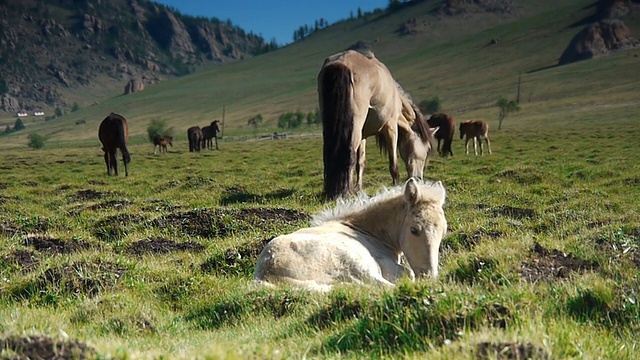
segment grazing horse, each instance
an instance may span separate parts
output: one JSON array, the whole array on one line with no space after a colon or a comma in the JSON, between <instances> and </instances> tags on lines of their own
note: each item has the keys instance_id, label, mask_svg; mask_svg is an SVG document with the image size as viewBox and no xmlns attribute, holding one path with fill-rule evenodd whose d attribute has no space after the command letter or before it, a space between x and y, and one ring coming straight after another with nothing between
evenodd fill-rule
<instances>
[{"instance_id":1,"label":"grazing horse","mask_svg":"<svg viewBox=\"0 0 640 360\"><path fill-rule=\"evenodd\" d=\"M417 276L438 276L439 247L447 228L443 207L446 192L441 182L427 183L411 177L405 184L386 190L371 198L364 195L347 200L339 199L335 208L325 210L312 218L311 227L303 228L292 233L276 237L267 244L259 256L253 276L258 283L269 285L283 283L313 290L329 290L332 284L339 282L369 283L385 285L392 285L405 275L412 280ZM402 265L400 260L404 256L410 268Z\"/></svg>"},{"instance_id":2,"label":"grazing horse","mask_svg":"<svg viewBox=\"0 0 640 360\"><path fill-rule=\"evenodd\" d=\"M156 154L156 148L157 146L160 151L160 153L165 152L166 154L167 150L167 145L170 145L172 148L172 137L170 136L154 135L153 139L154 147L154 154Z\"/></svg>"},{"instance_id":3,"label":"grazing horse","mask_svg":"<svg viewBox=\"0 0 640 360\"><path fill-rule=\"evenodd\" d=\"M437 149L440 156L445 157L449 155L453 156L452 145L455 129L455 121L452 116L442 113L435 113L427 121L428 125L433 128L438 127L439 129L435 135L437 142ZM441 139L443 143L441 148Z\"/></svg>"},{"instance_id":4,"label":"grazing horse","mask_svg":"<svg viewBox=\"0 0 640 360\"><path fill-rule=\"evenodd\" d=\"M104 157L108 175L118 175L117 162L116 156L118 148L121 151L125 168L125 176L128 176L128 165L131 160L127 146L129 134L127 120L122 116L113 112L100 123L98 134L99 139L102 144L102 149L104 152Z\"/></svg>"},{"instance_id":5,"label":"grazing horse","mask_svg":"<svg viewBox=\"0 0 640 360\"><path fill-rule=\"evenodd\" d=\"M192 152L199 152L201 148L201 145L203 141L203 134L201 128L198 126L192 126L194 127L190 127L187 131L187 136L189 143L189 151Z\"/></svg>"},{"instance_id":6,"label":"grazing horse","mask_svg":"<svg viewBox=\"0 0 640 360\"><path fill-rule=\"evenodd\" d=\"M468 146L468 142L473 139L474 152L476 156L478 155L477 148L477 144L479 143L481 156L483 153L482 139L486 140L486 144L490 155L492 153L490 145L490 140L488 136L488 131L489 127L488 123L482 120L468 120L460 123L460 140L466 135L465 144L465 150L466 154L469 154Z\"/></svg>"},{"instance_id":7,"label":"grazing horse","mask_svg":"<svg viewBox=\"0 0 640 360\"><path fill-rule=\"evenodd\" d=\"M398 148L405 163L409 177L422 177L433 137L420 110L395 80L386 66L374 57L372 52L362 53L351 49L328 57L325 61L318 75L318 92L323 128L324 193L330 199L353 192L352 178L354 170L357 174L357 189L361 190L365 158L366 138L376 136L379 146L387 152L389 160L389 170L394 185L398 183L399 177L397 158Z\"/></svg>"},{"instance_id":8,"label":"grazing horse","mask_svg":"<svg viewBox=\"0 0 640 360\"><path fill-rule=\"evenodd\" d=\"M218 139L217 135L220 131L219 124L219 120L214 120L210 125L202 128L203 138L203 142L202 147L204 148L213 149L212 139L215 139L215 146L216 150L219 150L218 145Z\"/></svg>"}]
</instances>

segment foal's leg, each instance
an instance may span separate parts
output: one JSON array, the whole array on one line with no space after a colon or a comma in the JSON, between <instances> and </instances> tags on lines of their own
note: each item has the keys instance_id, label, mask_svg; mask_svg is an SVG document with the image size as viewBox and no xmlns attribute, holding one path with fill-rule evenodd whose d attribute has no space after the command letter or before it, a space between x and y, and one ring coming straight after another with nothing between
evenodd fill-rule
<instances>
[{"instance_id":1,"label":"foal's leg","mask_svg":"<svg viewBox=\"0 0 640 360\"><path fill-rule=\"evenodd\" d=\"M215 146L216 150L219 150L218 145L218 141L217 136L214 136Z\"/></svg>"},{"instance_id":2,"label":"foal's leg","mask_svg":"<svg viewBox=\"0 0 640 360\"><path fill-rule=\"evenodd\" d=\"M493 154L492 153L490 145L490 141L488 136L485 136L486 146L487 144L489 154Z\"/></svg>"},{"instance_id":3,"label":"foal's leg","mask_svg":"<svg viewBox=\"0 0 640 360\"><path fill-rule=\"evenodd\" d=\"M366 139L362 139L358 148L357 153L356 168L357 190L358 192L362 190L363 184L363 176L366 160Z\"/></svg>"},{"instance_id":4,"label":"foal's leg","mask_svg":"<svg viewBox=\"0 0 640 360\"><path fill-rule=\"evenodd\" d=\"M467 136L465 139L465 152L468 156L469 152L468 145L470 138Z\"/></svg>"},{"instance_id":5,"label":"foal's leg","mask_svg":"<svg viewBox=\"0 0 640 360\"><path fill-rule=\"evenodd\" d=\"M477 146L478 138L474 136L473 139L473 143L475 156L477 156L478 155L477 150Z\"/></svg>"}]
</instances>

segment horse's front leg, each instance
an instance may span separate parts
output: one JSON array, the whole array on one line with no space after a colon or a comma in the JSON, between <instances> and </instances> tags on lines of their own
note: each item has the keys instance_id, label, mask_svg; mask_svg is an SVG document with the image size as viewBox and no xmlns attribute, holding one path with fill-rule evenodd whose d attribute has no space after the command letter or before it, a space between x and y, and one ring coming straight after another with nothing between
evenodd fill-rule
<instances>
[{"instance_id":1,"label":"horse's front leg","mask_svg":"<svg viewBox=\"0 0 640 360\"><path fill-rule=\"evenodd\" d=\"M391 129L389 131L387 142L387 148L389 159L389 171L393 181L393 185L397 185L399 181L399 173L397 159L397 153L398 135L397 128Z\"/></svg>"},{"instance_id":2,"label":"horse's front leg","mask_svg":"<svg viewBox=\"0 0 640 360\"><path fill-rule=\"evenodd\" d=\"M477 148L477 137L474 137L473 139L474 153L476 157L478 155Z\"/></svg>"},{"instance_id":3,"label":"horse's front leg","mask_svg":"<svg viewBox=\"0 0 640 360\"><path fill-rule=\"evenodd\" d=\"M116 155L116 151L109 153L109 155L111 168L113 169L113 175L117 176L118 175L118 171Z\"/></svg>"},{"instance_id":4,"label":"horse's front leg","mask_svg":"<svg viewBox=\"0 0 640 360\"><path fill-rule=\"evenodd\" d=\"M357 192L362 191L363 185L363 176L366 160L366 139L362 139L358 148L356 155L357 156L356 163Z\"/></svg>"}]
</instances>

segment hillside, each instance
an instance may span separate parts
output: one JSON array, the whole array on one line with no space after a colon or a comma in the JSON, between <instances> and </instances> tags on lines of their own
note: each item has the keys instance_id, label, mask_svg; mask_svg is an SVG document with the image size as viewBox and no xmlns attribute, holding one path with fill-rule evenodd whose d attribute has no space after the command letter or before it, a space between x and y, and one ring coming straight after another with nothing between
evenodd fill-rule
<instances>
[{"instance_id":1,"label":"hillside","mask_svg":"<svg viewBox=\"0 0 640 360\"><path fill-rule=\"evenodd\" d=\"M238 61L265 50L267 46L261 36L250 34L228 22L182 15L174 10L148 0L116 0L110 1L88 0L74 1L2 0L0 4L0 64L1 74L0 111L4 111L6 116L14 116L18 110L25 109L30 113L40 109L52 116L56 107L68 113L74 105L83 107L123 93L126 86L131 80L135 81L133 91L194 71L202 66Z\"/></svg>"},{"instance_id":2,"label":"hillside","mask_svg":"<svg viewBox=\"0 0 640 360\"><path fill-rule=\"evenodd\" d=\"M518 77L521 77L521 111L518 116L530 117L533 122L553 116L555 109L568 106L580 111L609 106L637 109L637 48L558 67L558 60L573 38L602 11L600 4L582 0L539 1L535 3L507 1L483 2L433 1L413 1L392 12L369 14L363 18L344 21L317 32L305 39L282 49L222 66L210 67L189 75L147 87L145 91L127 96L119 96L52 121L27 123L29 131L37 131L50 137L50 142L82 141L94 145L96 125L111 111L120 113L129 119L133 141L144 141L147 126L152 119L164 120L182 136L186 128L195 124L204 125L223 116L225 136L251 134L252 130L246 123L249 118L261 113L264 119L260 132L295 130L275 128L279 114L290 111L314 112L317 107L316 76L324 58L361 40L369 41L379 59L386 63L396 78L417 102L437 95L442 100L443 110L459 116L495 119L497 112L493 104L500 96L515 97ZM630 11L623 18L632 35L640 32L638 11ZM4 146L25 146L25 135L13 134L3 140ZM85 126L75 126L77 120L86 120Z\"/></svg>"}]
</instances>

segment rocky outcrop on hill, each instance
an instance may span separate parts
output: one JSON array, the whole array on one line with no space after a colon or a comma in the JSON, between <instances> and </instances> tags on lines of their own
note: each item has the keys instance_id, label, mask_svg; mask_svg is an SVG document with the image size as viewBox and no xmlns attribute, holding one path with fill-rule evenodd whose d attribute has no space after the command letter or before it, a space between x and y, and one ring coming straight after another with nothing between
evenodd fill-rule
<instances>
[{"instance_id":1,"label":"rocky outcrop on hill","mask_svg":"<svg viewBox=\"0 0 640 360\"><path fill-rule=\"evenodd\" d=\"M640 5L637 4L630 0L603 0L595 4L595 14L588 19L593 21L578 32L571 41L559 59L558 64L562 65L578 61L605 56L617 51L627 50L640 46L640 41L632 36L630 31L621 18L633 12L640 12Z\"/></svg>"},{"instance_id":2,"label":"rocky outcrop on hill","mask_svg":"<svg viewBox=\"0 0 640 360\"><path fill-rule=\"evenodd\" d=\"M136 79L131 79L127 84L124 89L124 95L127 95L132 93L139 92L144 90L144 84L141 78L134 78Z\"/></svg>"},{"instance_id":3,"label":"rocky outcrop on hill","mask_svg":"<svg viewBox=\"0 0 640 360\"><path fill-rule=\"evenodd\" d=\"M92 93L81 89L92 86L100 78L101 86L111 87L115 93L120 92L130 79L145 79L139 83L152 84L165 78L187 74L199 66L240 60L268 49L263 38L240 29L229 22L181 15L164 6L148 0L87 0L34 2L21 0L2 0L0 8L0 81L7 83L8 95L18 103L17 108L36 109L71 106L65 96L70 93L83 95ZM98 100L87 96L86 104Z\"/></svg>"}]
</instances>

